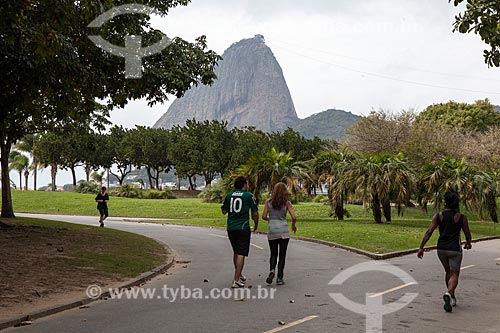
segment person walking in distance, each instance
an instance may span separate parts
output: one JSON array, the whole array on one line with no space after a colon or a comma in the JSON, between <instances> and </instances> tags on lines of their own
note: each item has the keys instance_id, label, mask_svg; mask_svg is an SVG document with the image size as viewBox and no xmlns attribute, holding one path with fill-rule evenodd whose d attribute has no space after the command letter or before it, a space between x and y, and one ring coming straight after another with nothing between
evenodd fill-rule
<instances>
[{"instance_id":1,"label":"person walking in distance","mask_svg":"<svg viewBox=\"0 0 500 333\"><path fill-rule=\"evenodd\" d=\"M107 202L109 201L109 197L106 191L106 187L102 187L100 192L96 196L95 200L97 203L97 208L100 214L100 220L99 218L100 227L104 227L104 220L109 216Z\"/></svg>"},{"instance_id":2,"label":"person walking in distance","mask_svg":"<svg viewBox=\"0 0 500 333\"><path fill-rule=\"evenodd\" d=\"M238 176L234 182L234 191L227 194L221 209L223 214L228 214L227 221L227 232L233 251L234 274L232 288L240 288L245 287L246 277L242 274L245 260L249 253L251 233L249 221L249 212L251 211L252 220L254 221L254 233L258 227L258 208L254 196L248 190L248 186L247 179L243 176Z\"/></svg>"},{"instance_id":3,"label":"person walking in distance","mask_svg":"<svg viewBox=\"0 0 500 333\"><path fill-rule=\"evenodd\" d=\"M285 184L280 182L275 185L273 189L272 197L265 202L262 219L270 221L267 236L271 254L270 257L270 272L265 282L271 284L275 275L275 268L278 263L278 271L276 285L282 285L285 283L283 279L284 275L284 271L287 249L290 238L288 223L286 219L287 211L290 215L292 220L292 229L294 233L297 231L296 224L296 217L293 206L289 199L290 194Z\"/></svg>"},{"instance_id":4,"label":"person walking in distance","mask_svg":"<svg viewBox=\"0 0 500 333\"><path fill-rule=\"evenodd\" d=\"M455 293L458 283L462 259L462 250L460 236L461 231L463 230L466 240L464 247L466 249L471 249L471 235L468 223L467 217L459 212L459 196L454 192L447 191L444 196L445 204L445 209L433 216L432 221L422 240L420 247L417 254L418 258L422 259L424 254L424 246L432 235L434 230L439 227L439 235L437 246L437 255L445 270L445 281L447 289L443 296L444 304L444 308L446 312L452 312L452 307L457 305Z\"/></svg>"}]
</instances>

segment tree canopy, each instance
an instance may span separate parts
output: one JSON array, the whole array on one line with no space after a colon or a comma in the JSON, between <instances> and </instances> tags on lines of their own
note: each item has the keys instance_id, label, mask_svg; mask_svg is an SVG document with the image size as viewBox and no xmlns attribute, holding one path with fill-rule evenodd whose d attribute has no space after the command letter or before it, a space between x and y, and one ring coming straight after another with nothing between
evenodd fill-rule
<instances>
[{"instance_id":1,"label":"tree canopy","mask_svg":"<svg viewBox=\"0 0 500 333\"><path fill-rule=\"evenodd\" d=\"M485 62L490 66L500 67L500 2L488 0L448 0L453 1L454 5L458 6L466 1L466 8L464 12L459 14L455 17L454 30L463 33L468 33L472 32L479 35L482 40L491 47L490 50L484 50L484 54Z\"/></svg>"},{"instance_id":2,"label":"tree canopy","mask_svg":"<svg viewBox=\"0 0 500 333\"><path fill-rule=\"evenodd\" d=\"M166 100L169 94L180 96L193 85L212 83L215 78L214 68L220 57L214 52L207 49L205 36L200 36L193 44L176 37L163 51L142 59L143 75L141 79L126 80L124 59L107 53L93 44L87 35L97 33L114 45L123 45L125 35L141 35L145 47L154 44L164 36L161 32L150 27L148 15L121 15L109 20L98 32L88 28L88 24L105 11L127 2L110 0L104 1L41 0L25 1L0 1L1 18L0 25L0 85L0 141L2 169L2 217L14 217L10 192L7 157L13 144L27 134L40 132L67 123L87 121L97 113L108 112L97 105L96 99L106 101L108 107L123 106L131 99L146 98L150 104ZM167 15L170 9L179 5L187 5L189 0L144 0L135 2L154 8L160 15Z\"/></svg>"}]
</instances>

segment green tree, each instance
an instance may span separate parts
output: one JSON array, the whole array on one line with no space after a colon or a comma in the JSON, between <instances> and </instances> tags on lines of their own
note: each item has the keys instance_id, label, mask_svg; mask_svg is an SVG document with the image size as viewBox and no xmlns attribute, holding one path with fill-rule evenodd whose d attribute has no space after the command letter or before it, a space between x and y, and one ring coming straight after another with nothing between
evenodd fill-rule
<instances>
[{"instance_id":1,"label":"green tree","mask_svg":"<svg viewBox=\"0 0 500 333\"><path fill-rule=\"evenodd\" d=\"M484 50L484 54L485 62L490 66L500 67L500 4L498 1L484 0L467 0L466 8L464 12L459 14L455 17L454 27L453 31L457 31L461 33L468 33L472 32L479 35L482 40L492 48L489 50ZM454 6L458 6L466 0L453 0Z\"/></svg>"},{"instance_id":2,"label":"green tree","mask_svg":"<svg viewBox=\"0 0 500 333\"><path fill-rule=\"evenodd\" d=\"M381 206L384 206L384 214L387 221L391 221L390 208L391 199L399 208L408 202L414 186L414 174L409 166L405 157L401 154L393 154L381 153L361 155L353 160L343 164L341 173L343 175L333 184L335 192L343 192L346 188L354 195L366 202L370 202L371 209L376 223L382 223L382 213Z\"/></svg>"},{"instance_id":3,"label":"green tree","mask_svg":"<svg viewBox=\"0 0 500 333\"><path fill-rule=\"evenodd\" d=\"M117 170L116 173L111 171L111 165L103 165L109 169L111 174L115 176L118 180L120 186L123 185L123 182L127 175L132 171L132 167L133 163L130 159L129 151L130 147L129 142L126 140L129 130L125 129L121 126L114 126L110 131L110 133L105 140L101 142L102 144L101 149L108 149L109 152L112 152L112 164L116 166Z\"/></svg>"},{"instance_id":4,"label":"green tree","mask_svg":"<svg viewBox=\"0 0 500 333\"><path fill-rule=\"evenodd\" d=\"M474 104L463 103L459 103L452 101L445 103L436 104L429 106L416 117L416 122L426 124L427 126L438 125L445 125L452 128L456 128L465 131L485 131L494 126L500 126L500 113L495 111L495 107L490 103L488 99L476 101Z\"/></svg>"},{"instance_id":5,"label":"green tree","mask_svg":"<svg viewBox=\"0 0 500 333\"><path fill-rule=\"evenodd\" d=\"M32 162L29 169L33 170L33 189L36 190L37 188L37 177L38 165L37 146L40 140L40 136L36 134L26 134L15 146L15 148L22 152L26 152L30 154L32 158ZM25 188L28 188L27 183Z\"/></svg>"},{"instance_id":6,"label":"green tree","mask_svg":"<svg viewBox=\"0 0 500 333\"><path fill-rule=\"evenodd\" d=\"M51 128L60 127L62 123L79 123L93 117L96 110L96 100L106 101L111 106L124 106L129 99L147 98L150 104L167 100L170 93L179 97L194 84L211 84L215 78L214 68L220 57L212 51L206 50L206 39L202 35L193 44L177 38L161 52L142 59L144 74L141 80L124 80L124 60L108 53L97 47L86 37L92 33L99 34L114 45L123 45L124 36L129 35L141 36L145 46L154 44L164 36L161 32L150 27L148 15L121 15L110 20L98 31L93 32L87 25L104 12L124 2L116 0L103 1L35 0L31 1L0 1L1 18L0 25L0 69L0 108L2 112L0 119L0 148L2 176L2 217L13 217L12 201L10 193L7 157L13 145L27 133L40 133ZM170 9L179 5L187 5L189 0L142 0L137 2L152 7L161 15L166 16Z\"/></svg>"},{"instance_id":7,"label":"green tree","mask_svg":"<svg viewBox=\"0 0 500 333\"><path fill-rule=\"evenodd\" d=\"M262 155L269 151L271 148L271 142L268 134L262 131L254 129L256 127L246 127L242 128L233 128L231 131L234 137L234 146L231 152L231 159L228 167L230 170L234 170L248 161L251 156Z\"/></svg>"},{"instance_id":8,"label":"green tree","mask_svg":"<svg viewBox=\"0 0 500 333\"><path fill-rule=\"evenodd\" d=\"M127 132L124 140L124 144L127 148L127 154L131 162L137 167L145 166L148 177L152 188L159 189L159 181L160 173L165 172L169 172L172 167L171 151L172 139L169 131L164 129L154 128L148 128L140 126Z\"/></svg>"},{"instance_id":9,"label":"green tree","mask_svg":"<svg viewBox=\"0 0 500 333\"><path fill-rule=\"evenodd\" d=\"M295 196L300 190L299 180L303 175L305 171L298 164L294 163L291 152L286 153L277 151L273 147L270 151L263 155L253 156L245 164L238 168L231 176L244 175L248 178L249 190L252 191L258 202L261 190L267 190L269 193L277 182L284 182L290 188Z\"/></svg>"},{"instance_id":10,"label":"green tree","mask_svg":"<svg viewBox=\"0 0 500 333\"><path fill-rule=\"evenodd\" d=\"M9 171L14 170L16 170L19 174L19 189L22 190L22 177L24 172L28 171L29 165L29 158L26 156L16 151L12 151L11 153L11 157L12 161L9 166ZM26 178L26 190L27 188L27 176Z\"/></svg>"},{"instance_id":11,"label":"green tree","mask_svg":"<svg viewBox=\"0 0 500 333\"><path fill-rule=\"evenodd\" d=\"M307 139L298 132L290 128L289 128L282 132L275 132L269 135L271 146L275 148L278 151L292 152L292 158L296 161L305 161L310 159L323 148L323 141L317 137L311 139Z\"/></svg>"},{"instance_id":12,"label":"green tree","mask_svg":"<svg viewBox=\"0 0 500 333\"><path fill-rule=\"evenodd\" d=\"M353 162L356 157L357 156L345 148L342 152L326 151L322 151L306 164L309 166L309 176L316 180L319 186L322 182L326 182L328 187L328 196L333 215L340 220L343 220L344 216L344 202L349 189L347 188L340 188L340 186L349 184L348 183L339 181L343 178L342 172L346 170L346 166Z\"/></svg>"},{"instance_id":13,"label":"green tree","mask_svg":"<svg viewBox=\"0 0 500 333\"><path fill-rule=\"evenodd\" d=\"M60 165L63 163L60 152L60 148L65 144L65 139L64 137L53 132L48 132L50 133L43 134L40 139L38 148L37 153L40 165L45 168L51 167L51 187L52 191L56 191L56 179L58 167Z\"/></svg>"}]
</instances>

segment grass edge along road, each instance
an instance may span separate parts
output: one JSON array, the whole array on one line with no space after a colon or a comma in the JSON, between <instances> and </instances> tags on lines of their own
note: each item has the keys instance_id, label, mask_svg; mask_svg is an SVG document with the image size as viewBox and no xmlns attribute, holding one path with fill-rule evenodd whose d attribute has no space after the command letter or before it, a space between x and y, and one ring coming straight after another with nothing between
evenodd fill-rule
<instances>
[{"instance_id":1,"label":"grass edge along road","mask_svg":"<svg viewBox=\"0 0 500 333\"><path fill-rule=\"evenodd\" d=\"M329 216L330 210L326 204L309 202L296 204L298 236L320 239L365 250L375 253L382 253L417 248L430 222L434 209L430 206L427 214L419 208L408 208L404 211L403 216L398 216L396 210L392 212L392 223L375 224L370 210L361 206L349 205L345 206L352 216L342 221L336 220ZM174 199L170 200L148 199L133 199L117 197L110 197L110 216L155 218L169 220L168 222L198 225L224 227L227 219L220 212L220 204L203 203L200 199ZM21 212L78 215L97 215L96 205L94 201L95 195L66 192L12 191L14 210ZM478 222L476 215L470 212L464 212L469 218L473 239L491 236L500 236L500 225L489 222ZM427 246L435 245L438 239L436 231ZM267 225L262 220L259 226L259 231L266 231Z\"/></svg>"}]
</instances>

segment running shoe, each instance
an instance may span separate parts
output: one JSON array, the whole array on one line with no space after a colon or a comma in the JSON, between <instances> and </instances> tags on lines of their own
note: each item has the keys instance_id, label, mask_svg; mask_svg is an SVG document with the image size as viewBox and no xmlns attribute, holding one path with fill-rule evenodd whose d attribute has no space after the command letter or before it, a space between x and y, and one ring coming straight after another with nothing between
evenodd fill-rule
<instances>
[{"instance_id":1,"label":"running shoe","mask_svg":"<svg viewBox=\"0 0 500 333\"><path fill-rule=\"evenodd\" d=\"M242 283L238 281L233 281L231 288L242 288L246 286Z\"/></svg>"},{"instance_id":2,"label":"running shoe","mask_svg":"<svg viewBox=\"0 0 500 333\"><path fill-rule=\"evenodd\" d=\"M451 295L447 292L443 295L443 299L445 303L443 307L446 312L451 312L452 310L451 299L452 301Z\"/></svg>"},{"instance_id":3,"label":"running shoe","mask_svg":"<svg viewBox=\"0 0 500 333\"><path fill-rule=\"evenodd\" d=\"M281 278L277 278L276 284L279 285L284 285L285 283L283 279Z\"/></svg>"},{"instance_id":4,"label":"running shoe","mask_svg":"<svg viewBox=\"0 0 500 333\"><path fill-rule=\"evenodd\" d=\"M275 274L274 271L271 271L266 279L266 283L268 284L272 284Z\"/></svg>"},{"instance_id":5,"label":"running shoe","mask_svg":"<svg viewBox=\"0 0 500 333\"><path fill-rule=\"evenodd\" d=\"M241 275L239 279L239 282L245 284L247 280L247 277L246 277L242 275Z\"/></svg>"},{"instance_id":6,"label":"running shoe","mask_svg":"<svg viewBox=\"0 0 500 333\"><path fill-rule=\"evenodd\" d=\"M451 303L452 307L454 307L458 304L457 303L456 297L451 296Z\"/></svg>"}]
</instances>

